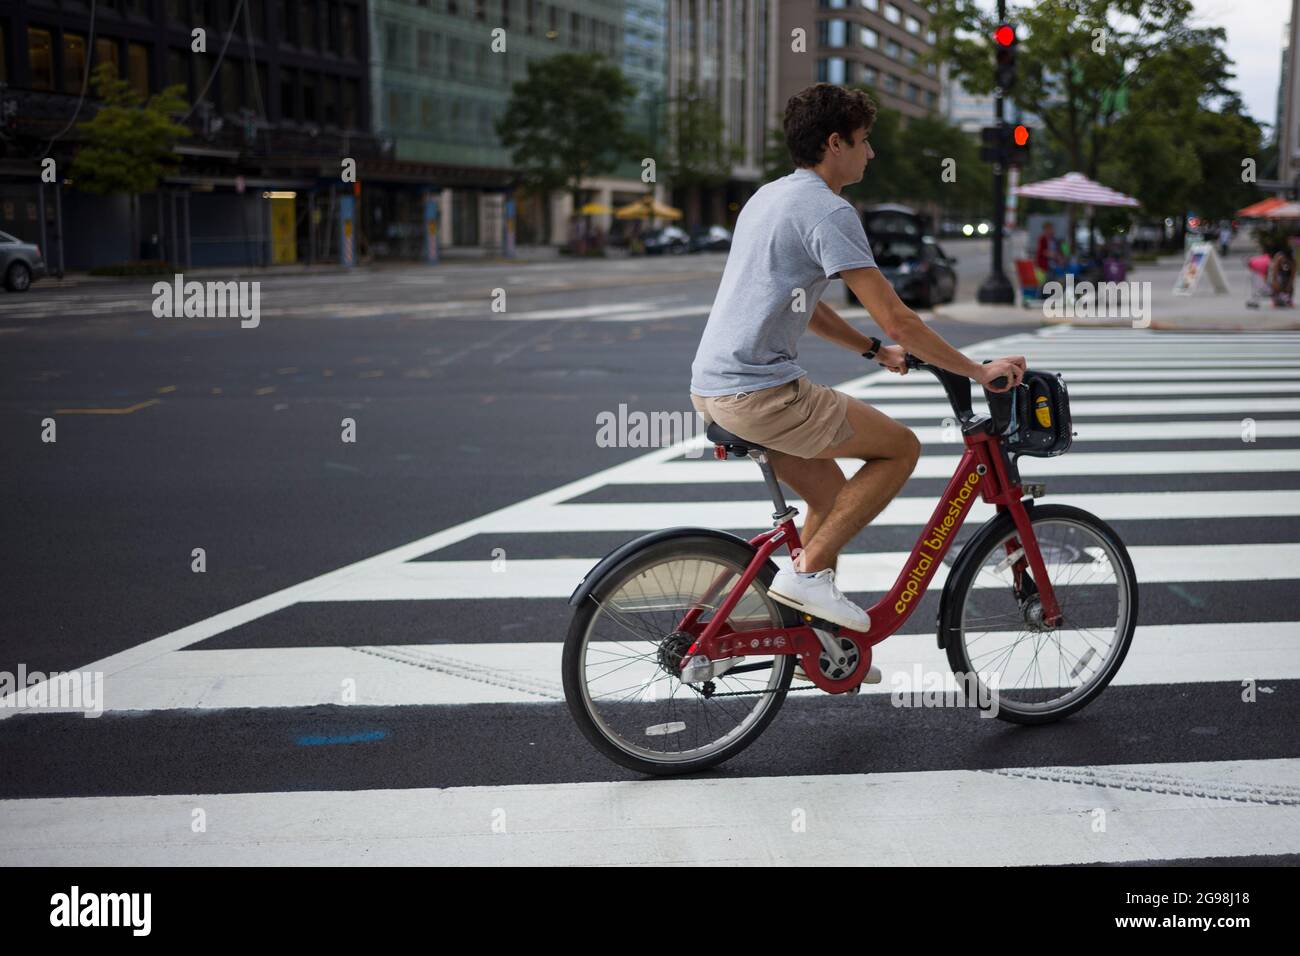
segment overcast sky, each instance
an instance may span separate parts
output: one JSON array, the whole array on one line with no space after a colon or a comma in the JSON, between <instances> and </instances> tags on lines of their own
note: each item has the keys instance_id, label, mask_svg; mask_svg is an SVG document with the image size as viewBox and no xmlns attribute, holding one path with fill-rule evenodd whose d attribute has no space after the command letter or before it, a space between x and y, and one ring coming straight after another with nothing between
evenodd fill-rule
<instances>
[{"instance_id":1,"label":"overcast sky","mask_svg":"<svg viewBox=\"0 0 1300 956\"><path fill-rule=\"evenodd\" d=\"M1206 25L1225 27L1227 37L1226 50L1234 65L1236 79L1231 85L1240 92L1248 112L1258 121L1272 125L1275 121L1285 27L1290 18L1292 0L1193 0L1198 19Z\"/></svg>"}]
</instances>

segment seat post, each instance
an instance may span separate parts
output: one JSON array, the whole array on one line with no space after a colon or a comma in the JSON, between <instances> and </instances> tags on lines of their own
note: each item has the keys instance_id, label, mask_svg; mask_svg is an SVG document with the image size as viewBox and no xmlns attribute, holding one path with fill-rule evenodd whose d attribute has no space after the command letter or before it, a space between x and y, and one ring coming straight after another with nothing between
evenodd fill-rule
<instances>
[{"instance_id":1,"label":"seat post","mask_svg":"<svg viewBox=\"0 0 1300 956\"><path fill-rule=\"evenodd\" d=\"M798 515L798 510L788 506L785 500L783 492L765 451L751 449L747 455L758 464L761 470L775 509L772 516L775 526Z\"/></svg>"}]
</instances>

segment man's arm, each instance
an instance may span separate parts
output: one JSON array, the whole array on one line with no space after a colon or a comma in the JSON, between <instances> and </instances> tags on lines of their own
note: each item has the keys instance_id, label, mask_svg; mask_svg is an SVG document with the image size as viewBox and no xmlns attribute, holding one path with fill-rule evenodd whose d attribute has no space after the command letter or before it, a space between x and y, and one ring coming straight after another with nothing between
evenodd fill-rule
<instances>
[{"instance_id":1,"label":"man's arm","mask_svg":"<svg viewBox=\"0 0 1300 956\"><path fill-rule=\"evenodd\" d=\"M838 314L835 310L823 301L819 301L807 328L823 339L862 354L872 347L871 337L855 328Z\"/></svg>"},{"instance_id":2,"label":"man's arm","mask_svg":"<svg viewBox=\"0 0 1300 956\"><path fill-rule=\"evenodd\" d=\"M983 367L967 358L926 325L915 312L905 305L878 268L862 268L843 271L840 275L887 337L926 362L955 373L979 381ZM809 326L820 335L830 338L814 327L811 321ZM847 326L845 320L835 314L835 319ZM865 351L869 344L859 351Z\"/></svg>"}]
</instances>

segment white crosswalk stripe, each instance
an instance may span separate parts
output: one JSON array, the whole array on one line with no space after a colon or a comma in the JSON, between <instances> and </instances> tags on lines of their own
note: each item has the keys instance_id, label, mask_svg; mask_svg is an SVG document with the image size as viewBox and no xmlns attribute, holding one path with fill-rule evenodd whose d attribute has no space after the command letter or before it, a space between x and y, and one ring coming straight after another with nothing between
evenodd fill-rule
<instances>
[{"instance_id":1,"label":"white crosswalk stripe","mask_svg":"<svg viewBox=\"0 0 1300 956\"><path fill-rule=\"evenodd\" d=\"M1300 760L1295 757L1134 763L1117 741L1104 760L1079 765L857 774L668 781L650 794L611 771L607 782L203 796L204 806L239 820L234 828L182 844L157 836L154 822L194 801L180 796L8 801L0 805L0 863L310 863L338 859L320 834L335 826L349 833L348 850L373 862L591 862L945 862L954 852L943 826L956 814L977 822L963 833L962 859L1004 864L1128 861L1300 852ZM566 722L559 664L563 632L481 639L439 609L561 605L610 542L659 528L697 525L742 532L768 527L771 508L752 463L699 458L704 439L688 439L248 603L84 667L105 673L104 710L149 715L242 708L285 710L342 703L340 684L352 681L355 705L378 708L524 706ZM1142 586L1143 618L1113 686L1169 696L1190 685L1254 686L1300 679L1300 606L1249 608L1253 589L1300 587L1300 545L1274 529L1300 514L1300 334L1212 335L1056 326L964 349L976 358L1025 353L1034 367L1060 370L1069 382L1078 438L1070 454L1054 459L1020 458L1023 477L1047 482L1049 498L1094 512L1124 536ZM901 542L931 516L939 492L913 483L949 478L960 450L940 388L922 371L901 378L881 371L839 386L915 429L925 449L910 484L867 529ZM283 612L378 608L386 602L421 602L429 607L429 643L322 643L308 633L201 647ZM893 692L890 675L949 668L931 630L895 634L875 650L886 681L864 688L863 700ZM844 553L837 576L845 592L886 592L909 556L892 544ZM848 814L834 830L848 839L791 841L785 835L789 806ZM485 808L511 807L513 840L508 850L481 838ZM1098 840L1078 818L1099 807L1121 811L1116 839ZM577 842L565 833L561 820L577 813L596 821ZM0 718L59 710L29 708L13 695L0 702ZM838 700L803 695L807 713L830 712ZM994 514L979 501L970 514L971 530ZM1170 602L1183 602L1175 623L1155 618ZM684 804L700 809L685 823L668 810ZM633 302L617 313L631 318L652 310ZM889 836L905 821L910 835L906 847ZM948 568L941 567L930 593L938 595Z\"/></svg>"}]
</instances>

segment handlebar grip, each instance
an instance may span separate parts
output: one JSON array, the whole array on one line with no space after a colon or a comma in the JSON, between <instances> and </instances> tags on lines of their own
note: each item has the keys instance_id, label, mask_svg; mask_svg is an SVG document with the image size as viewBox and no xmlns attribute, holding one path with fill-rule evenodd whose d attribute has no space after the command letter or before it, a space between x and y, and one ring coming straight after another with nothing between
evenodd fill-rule
<instances>
[{"instance_id":1,"label":"handlebar grip","mask_svg":"<svg viewBox=\"0 0 1300 956\"><path fill-rule=\"evenodd\" d=\"M989 387L1000 388L1006 388L1010 382L1006 376L1000 376L989 383ZM981 364L988 364L993 360L989 359L985 359Z\"/></svg>"}]
</instances>

